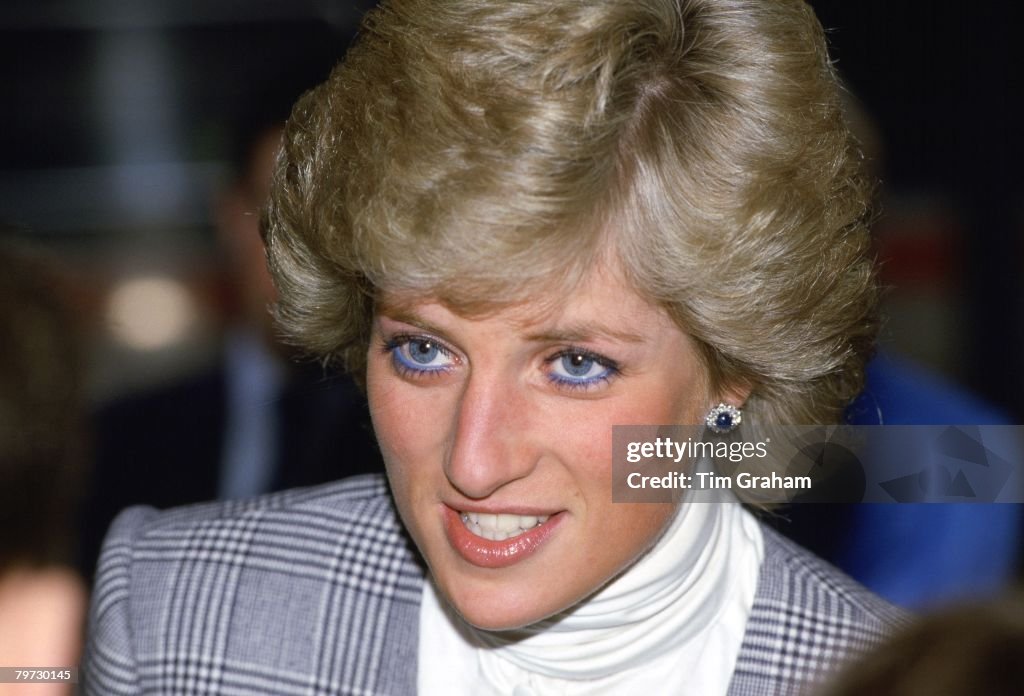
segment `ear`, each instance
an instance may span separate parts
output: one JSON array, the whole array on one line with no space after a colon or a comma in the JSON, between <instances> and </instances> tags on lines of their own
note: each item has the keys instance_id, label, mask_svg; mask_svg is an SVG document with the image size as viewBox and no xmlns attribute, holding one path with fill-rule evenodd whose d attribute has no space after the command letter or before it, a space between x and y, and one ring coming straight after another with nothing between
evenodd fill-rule
<instances>
[{"instance_id":1,"label":"ear","mask_svg":"<svg viewBox=\"0 0 1024 696\"><path fill-rule=\"evenodd\" d=\"M754 388L754 384L744 383L734 383L729 385L724 385L715 393L713 406L719 403L725 403L736 407L742 409Z\"/></svg>"}]
</instances>

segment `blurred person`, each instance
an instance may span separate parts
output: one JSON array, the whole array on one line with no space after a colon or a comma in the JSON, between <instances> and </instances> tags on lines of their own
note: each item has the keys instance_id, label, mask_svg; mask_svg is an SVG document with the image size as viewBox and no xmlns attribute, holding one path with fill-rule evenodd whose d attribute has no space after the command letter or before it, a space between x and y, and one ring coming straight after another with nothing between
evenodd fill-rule
<instances>
[{"instance_id":1,"label":"blurred person","mask_svg":"<svg viewBox=\"0 0 1024 696\"><path fill-rule=\"evenodd\" d=\"M72 552L76 545L75 512L85 467L86 436L81 396L82 364L76 332L56 288L54 269L40 260L5 246L0 248L0 667L76 667L80 654L87 600L84 582L72 567ZM69 687L59 684L0 684L0 694L69 694Z\"/></svg>"},{"instance_id":2,"label":"blurred person","mask_svg":"<svg viewBox=\"0 0 1024 696\"><path fill-rule=\"evenodd\" d=\"M366 401L348 376L301 358L274 333L269 306L276 300L259 231L260 210L265 200L285 116L263 104L237 123L232 152L235 175L218 199L215 221L219 248L226 268L228 321L217 360L211 368L104 406L97 415L97 472L85 512L84 537L79 563L90 578L104 532L119 511L135 503L167 507L216 498L236 499L382 469L366 411Z\"/></svg>"},{"instance_id":3,"label":"blurred person","mask_svg":"<svg viewBox=\"0 0 1024 696\"><path fill-rule=\"evenodd\" d=\"M260 213L268 195L274 163L281 144L284 117L257 121L239 129L236 146L239 175L220 197L217 208L217 235L227 263L234 317L226 332L222 363L228 405L217 488L219 499L243 498L285 488L322 483L342 476L381 470L363 396L344 372L325 371L320 364L304 363L293 347L286 344L276 332L270 308L278 297L268 269L260 228Z\"/></svg>"},{"instance_id":4,"label":"blurred person","mask_svg":"<svg viewBox=\"0 0 1024 696\"><path fill-rule=\"evenodd\" d=\"M838 85L815 14L802 0L392 1L371 12L345 62L295 106L277 165L265 231L283 327L312 354L345 366L365 387L387 473L244 500L163 511L134 507L115 520L103 550L83 671L86 693L160 693L191 685L199 693L492 694L792 694L882 638L903 613L759 522L730 490L717 502L697 502L685 492L667 502L614 503L611 488L613 426L672 423L699 426L709 439L734 430L754 439L772 424L836 423L863 383L863 366L875 343L877 294L865 220L869 191L840 109Z\"/></svg>"},{"instance_id":5,"label":"blurred person","mask_svg":"<svg viewBox=\"0 0 1024 696\"><path fill-rule=\"evenodd\" d=\"M1017 696L1024 693L1024 595L1016 594L951 606L941 611L922 616L849 666L831 685L820 692L820 696Z\"/></svg>"}]
</instances>

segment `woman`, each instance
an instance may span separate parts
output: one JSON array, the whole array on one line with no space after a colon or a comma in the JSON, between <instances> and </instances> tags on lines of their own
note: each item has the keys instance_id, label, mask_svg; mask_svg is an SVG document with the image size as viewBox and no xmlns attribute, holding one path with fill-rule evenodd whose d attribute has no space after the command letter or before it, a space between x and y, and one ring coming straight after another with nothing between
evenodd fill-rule
<instances>
[{"instance_id":1,"label":"woman","mask_svg":"<svg viewBox=\"0 0 1024 696\"><path fill-rule=\"evenodd\" d=\"M610 487L612 425L710 422L719 430L739 426L752 438L761 424L829 422L855 394L874 335L874 287L863 220L866 196L818 23L801 0L686 0L535 2L396 0L369 14L360 41L328 81L299 101L289 123L268 214L265 240L280 296L278 318L297 343L364 379L391 490L374 477L249 501L162 513L138 508L124 513L110 533L98 577L86 679L94 693L605 694L647 688L650 693L792 693L853 652L873 644L897 617L885 604L764 528L740 505L612 503Z\"/></svg>"}]
</instances>

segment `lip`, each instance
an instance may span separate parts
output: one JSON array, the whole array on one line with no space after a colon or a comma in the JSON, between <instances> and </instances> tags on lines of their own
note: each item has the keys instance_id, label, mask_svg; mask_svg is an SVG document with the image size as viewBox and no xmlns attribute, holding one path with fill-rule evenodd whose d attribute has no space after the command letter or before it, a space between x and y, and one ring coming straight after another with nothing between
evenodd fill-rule
<instances>
[{"instance_id":1,"label":"lip","mask_svg":"<svg viewBox=\"0 0 1024 696\"><path fill-rule=\"evenodd\" d=\"M478 567L495 569L511 566L531 556L545 543L560 524L564 516L561 512L552 514L546 522L515 537L501 541L490 540L477 536L467 529L460 518L459 511L443 504L444 529L449 543L459 556L469 563ZM468 508L465 512L473 512L478 510Z\"/></svg>"}]
</instances>

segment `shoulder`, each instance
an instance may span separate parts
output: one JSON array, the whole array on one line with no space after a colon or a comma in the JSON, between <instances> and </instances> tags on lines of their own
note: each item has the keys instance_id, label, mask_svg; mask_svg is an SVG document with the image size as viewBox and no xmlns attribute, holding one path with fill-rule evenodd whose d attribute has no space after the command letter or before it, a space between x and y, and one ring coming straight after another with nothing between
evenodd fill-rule
<instances>
[{"instance_id":1,"label":"shoulder","mask_svg":"<svg viewBox=\"0 0 1024 696\"><path fill-rule=\"evenodd\" d=\"M103 564L116 566L130 554L133 561L173 561L186 557L208 561L239 562L258 549L262 558L271 559L277 555L302 565L318 566L327 545L333 553L355 550L385 552L391 547L399 556L408 546L384 478L378 475L364 475L313 487L289 490L246 500L206 503L159 511L146 507L131 508L121 513L111 526L104 544Z\"/></svg>"},{"instance_id":2,"label":"shoulder","mask_svg":"<svg viewBox=\"0 0 1024 696\"><path fill-rule=\"evenodd\" d=\"M802 686L834 671L838 666L880 642L894 629L909 620L904 612L881 599L834 567L762 524L765 552L754 600L735 672L734 686L751 685L748 689L738 688L733 693L762 693L785 694L797 693Z\"/></svg>"},{"instance_id":3,"label":"shoulder","mask_svg":"<svg viewBox=\"0 0 1024 696\"><path fill-rule=\"evenodd\" d=\"M379 475L366 475L347 478L322 485L287 490L242 500L216 501L185 506L162 511L141 507L125 510L112 527L112 533L122 528L140 531L183 529L198 525L218 525L279 515L301 515L312 512L387 524L387 520L397 521L386 479Z\"/></svg>"},{"instance_id":4,"label":"shoulder","mask_svg":"<svg viewBox=\"0 0 1024 696\"><path fill-rule=\"evenodd\" d=\"M88 693L155 691L170 687L168 680L198 669L233 683L211 684L213 690L231 685L249 693L283 693L310 687L339 673L356 681L344 687L372 692L389 657L381 653L380 644L407 628L417 614L424 572L394 510L384 477L370 474L312 488L287 491L246 501L206 504L158 512L149 508L131 508L117 518L105 542L91 607L85 678L105 687ZM112 675L116 690L101 679Z\"/></svg>"},{"instance_id":5,"label":"shoulder","mask_svg":"<svg viewBox=\"0 0 1024 696\"><path fill-rule=\"evenodd\" d=\"M314 487L284 491L247 500L208 503L161 511L145 507L130 508L119 515L107 535L96 580L98 591L118 583L107 582L107 575L116 575L131 566L134 580L154 567L188 564L191 569L208 563L248 570L261 569L272 571L286 569L289 576L319 579L336 574L340 562L351 572L363 568L380 583L403 587L408 576L414 578L418 598L420 574L414 552L399 521L384 476L366 475Z\"/></svg>"}]
</instances>

